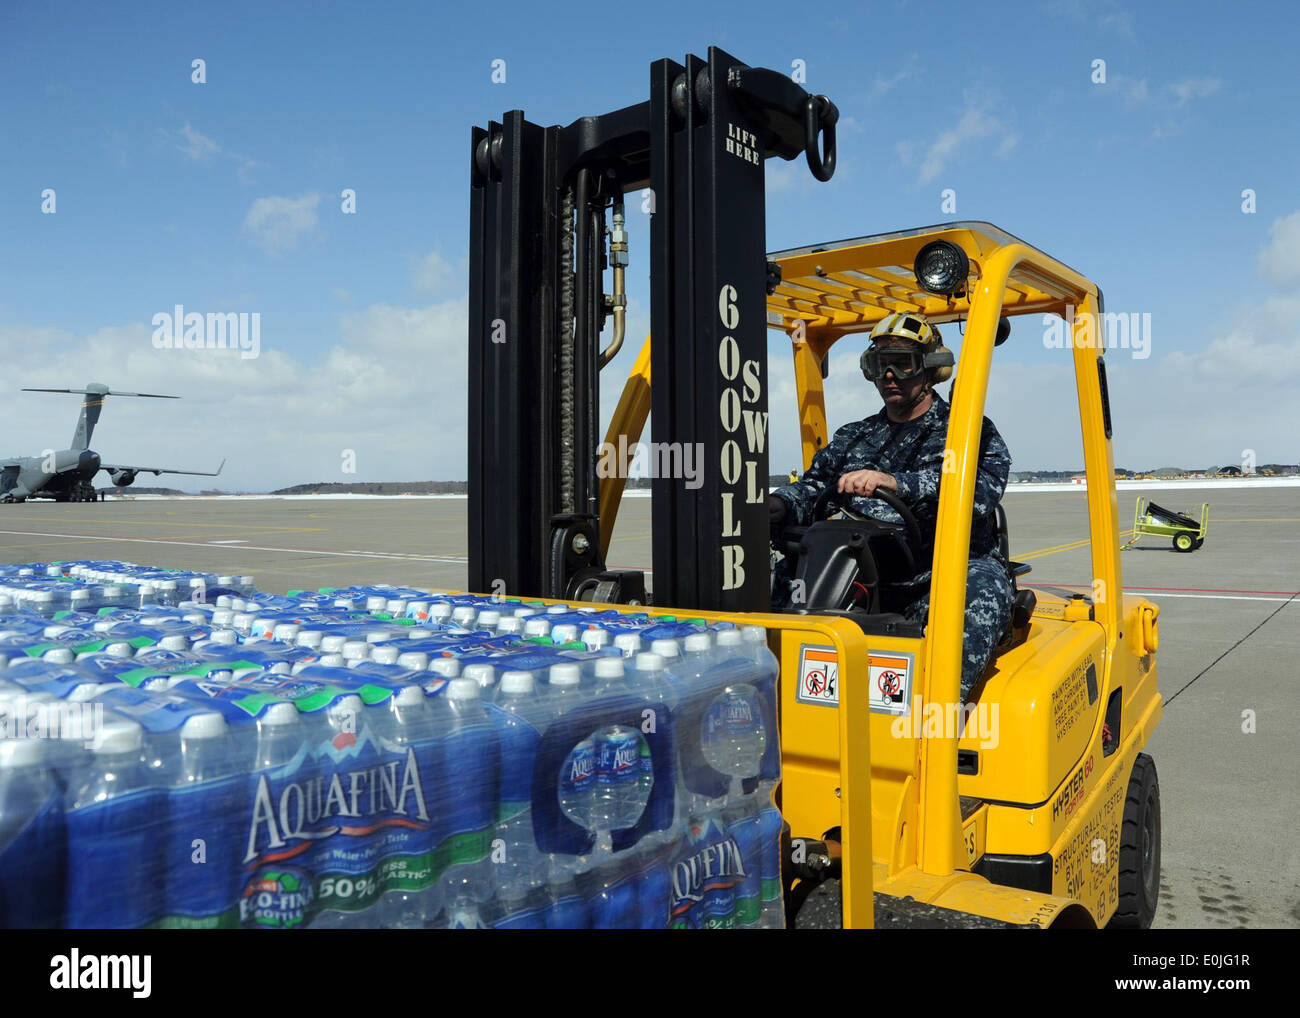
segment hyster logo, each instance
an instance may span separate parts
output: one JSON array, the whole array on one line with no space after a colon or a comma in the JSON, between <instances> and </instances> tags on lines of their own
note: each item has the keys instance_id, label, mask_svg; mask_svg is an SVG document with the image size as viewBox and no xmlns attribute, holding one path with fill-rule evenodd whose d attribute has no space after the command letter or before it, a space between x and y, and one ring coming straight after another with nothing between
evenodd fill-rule
<instances>
[{"instance_id":1,"label":"hyster logo","mask_svg":"<svg viewBox=\"0 0 1300 1018\"><path fill-rule=\"evenodd\" d=\"M88 955L83 958L75 947L68 955L56 955L51 958L50 986L55 989L130 989L134 998L148 998L151 992L151 955Z\"/></svg>"}]
</instances>

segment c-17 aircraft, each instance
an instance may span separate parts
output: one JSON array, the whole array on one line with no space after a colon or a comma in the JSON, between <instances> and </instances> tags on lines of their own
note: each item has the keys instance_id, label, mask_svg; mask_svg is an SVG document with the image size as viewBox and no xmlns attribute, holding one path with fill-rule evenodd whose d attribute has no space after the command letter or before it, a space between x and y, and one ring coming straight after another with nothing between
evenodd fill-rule
<instances>
[{"instance_id":1,"label":"c-17 aircraft","mask_svg":"<svg viewBox=\"0 0 1300 1018\"><path fill-rule=\"evenodd\" d=\"M215 472L206 472L153 467L103 463L99 455L88 447L106 395L176 399L180 397L155 394L114 391L103 384L91 382L84 389L28 388L21 391L83 394L84 398L70 449L56 451L50 450L41 457L16 457L0 460L0 502L22 502L29 498L48 498L57 501L96 501L97 495L92 481L100 469L109 472L114 485L120 487L130 485L140 473L218 476L224 466L225 459Z\"/></svg>"}]
</instances>

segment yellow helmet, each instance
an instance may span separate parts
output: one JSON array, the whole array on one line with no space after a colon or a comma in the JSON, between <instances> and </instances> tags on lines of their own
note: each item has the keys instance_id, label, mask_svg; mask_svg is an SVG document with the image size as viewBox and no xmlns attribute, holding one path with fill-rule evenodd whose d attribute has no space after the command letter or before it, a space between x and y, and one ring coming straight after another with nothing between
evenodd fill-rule
<instances>
[{"instance_id":1,"label":"yellow helmet","mask_svg":"<svg viewBox=\"0 0 1300 1018\"><path fill-rule=\"evenodd\" d=\"M891 371L901 380L914 377L924 371L931 385L951 378L954 362L953 354L943 344L938 330L920 313L895 312L887 315L870 332L870 346L861 355L860 366L866 378L873 382L883 377L886 371ZM899 363L897 357L885 357L876 344L885 337L909 340L921 348L912 359L911 366Z\"/></svg>"}]
</instances>

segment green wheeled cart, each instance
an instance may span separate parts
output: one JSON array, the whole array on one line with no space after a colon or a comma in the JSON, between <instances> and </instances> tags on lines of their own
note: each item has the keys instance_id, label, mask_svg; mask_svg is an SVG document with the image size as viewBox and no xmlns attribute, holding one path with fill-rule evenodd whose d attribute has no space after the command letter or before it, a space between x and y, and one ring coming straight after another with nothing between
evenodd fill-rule
<instances>
[{"instance_id":1,"label":"green wheeled cart","mask_svg":"<svg viewBox=\"0 0 1300 1018\"><path fill-rule=\"evenodd\" d=\"M1200 548L1204 542L1208 527L1209 503L1201 503L1199 524L1192 516L1166 509L1140 496L1137 500L1132 538L1120 550L1124 550L1133 545L1142 536L1170 537L1175 551L1190 552Z\"/></svg>"}]
</instances>

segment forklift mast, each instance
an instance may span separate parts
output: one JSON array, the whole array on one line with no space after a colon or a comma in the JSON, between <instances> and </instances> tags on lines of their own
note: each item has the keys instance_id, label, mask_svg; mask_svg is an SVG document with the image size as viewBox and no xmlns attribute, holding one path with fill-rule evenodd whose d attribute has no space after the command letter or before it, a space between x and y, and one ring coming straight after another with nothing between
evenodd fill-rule
<instances>
[{"instance_id":1,"label":"forklift mast","mask_svg":"<svg viewBox=\"0 0 1300 1018\"><path fill-rule=\"evenodd\" d=\"M469 351L469 587L487 593L644 604L646 583L640 572L608 569L601 555L598 373L621 344L626 312L625 271L629 261L624 196L630 192L651 219L651 417L657 465L652 481L653 593L657 604L716 611L764 611L769 605L766 296L778 281L765 253L765 159L805 156L812 174L825 182L834 173L836 106L773 70L749 67L713 46L706 61L694 56L651 64L649 101L561 126L539 127L517 110L472 132ZM602 330L612 312L615 339L601 351ZM700 473L688 484L681 466L693 457ZM605 294L604 273L612 266L615 293Z\"/></svg>"}]
</instances>

